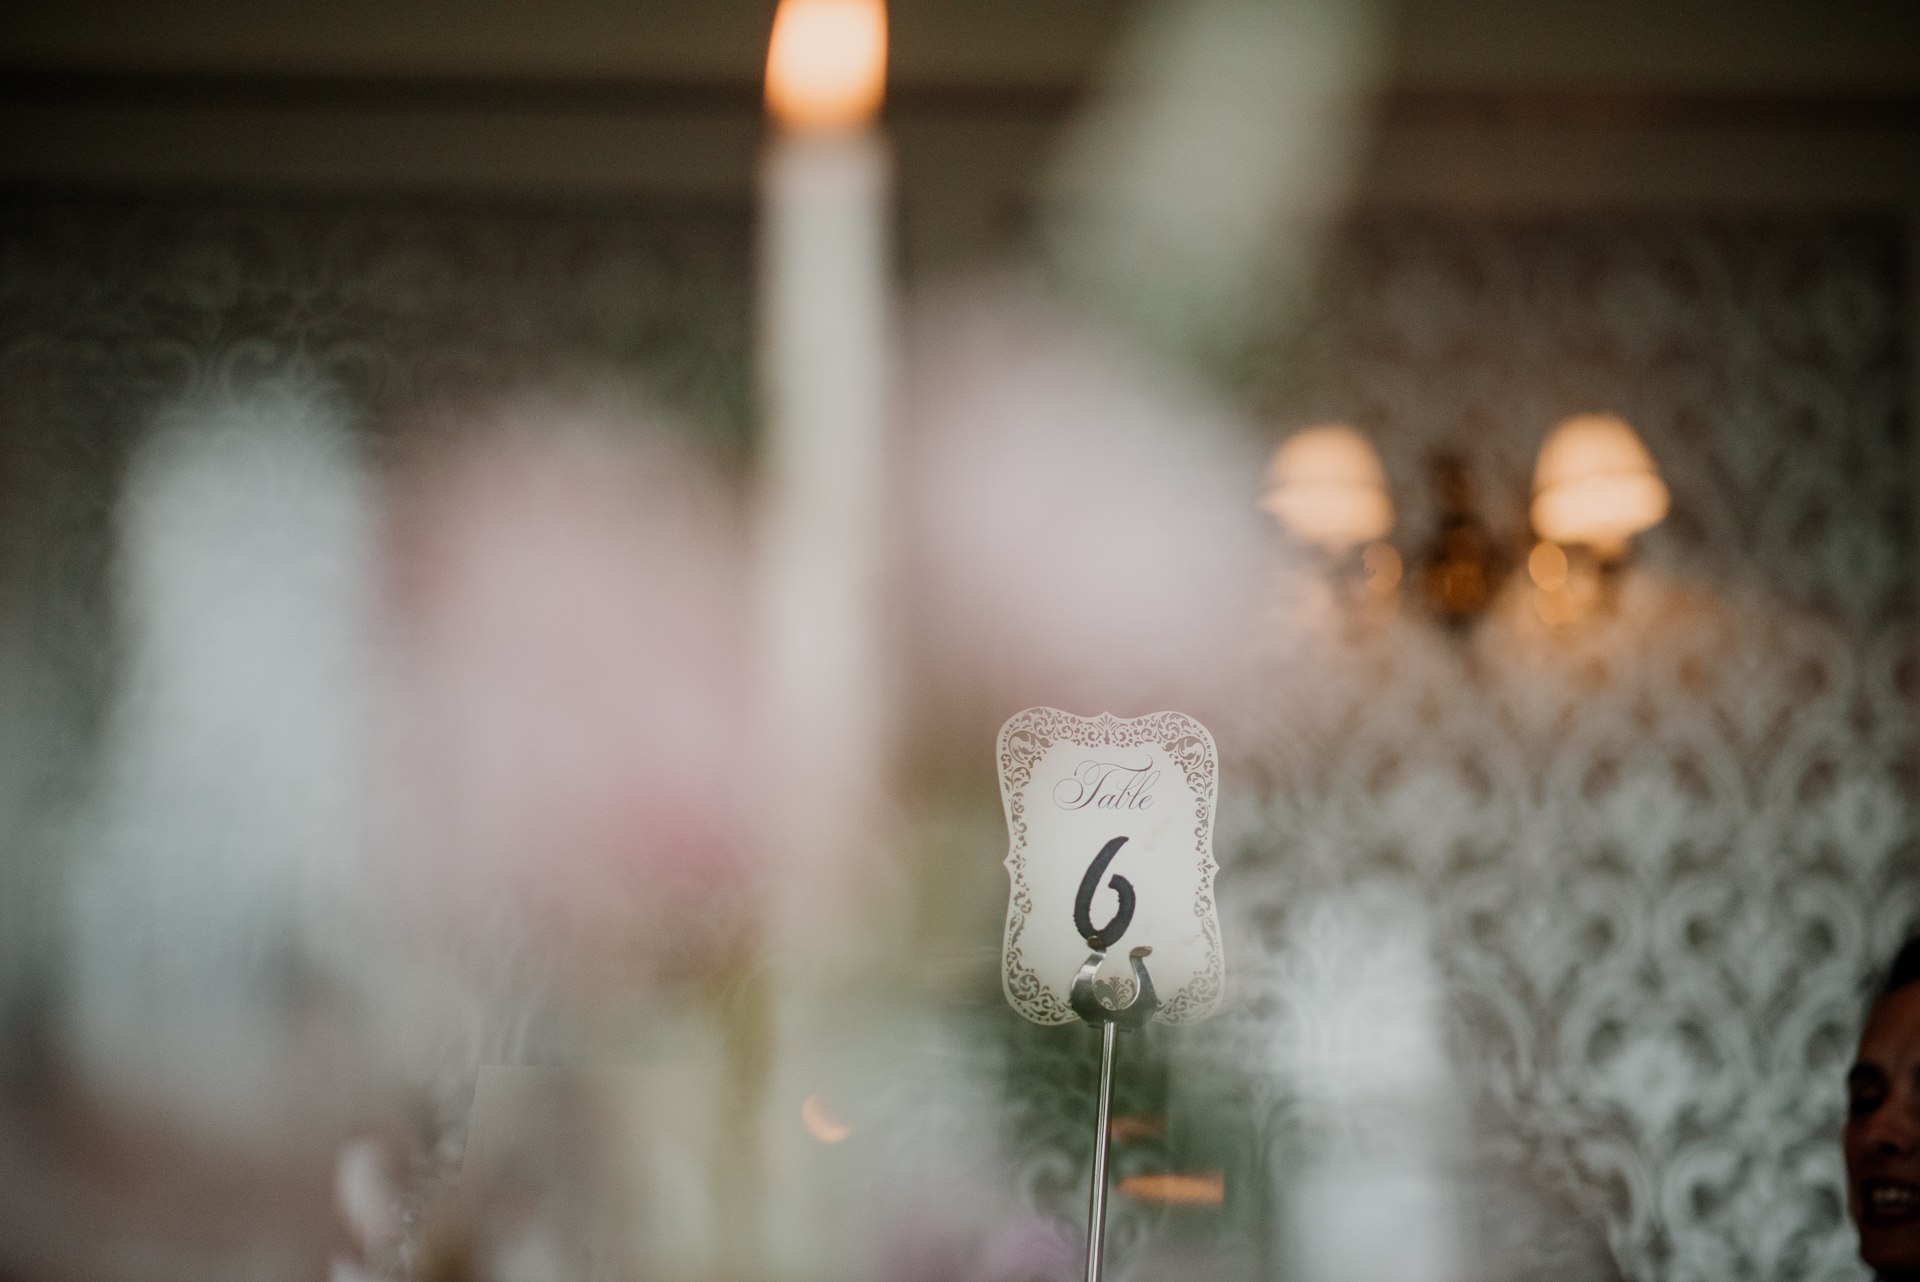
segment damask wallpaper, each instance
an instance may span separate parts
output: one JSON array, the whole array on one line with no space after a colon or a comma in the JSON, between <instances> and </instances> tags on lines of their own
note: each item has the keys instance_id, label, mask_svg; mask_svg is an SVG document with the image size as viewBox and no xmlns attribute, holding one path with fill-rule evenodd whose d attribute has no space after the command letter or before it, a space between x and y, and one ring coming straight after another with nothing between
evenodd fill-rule
<instances>
[{"instance_id":1,"label":"damask wallpaper","mask_svg":"<svg viewBox=\"0 0 1920 1282\"><path fill-rule=\"evenodd\" d=\"M1276 576L1261 675L1234 722L1212 726L1223 756L1219 899L1228 927L1229 1002L1217 1020L1176 1037L1156 1029L1120 1084L1120 1116L1169 1110L1164 1137L1119 1148L1120 1175L1151 1151L1227 1170L1222 1223L1122 1204L1109 1261L1115 1276L1148 1277L1200 1241L1220 1277L1268 1269L1286 1229L1275 1200L1313 1101L1310 1081L1260 1067L1312 1032L1312 994L1379 977L1389 996L1431 992L1437 1076L1414 1093L1447 1116L1432 1165L1461 1189L1526 1188L1467 1233L1529 1238L1486 1253L1485 1276L1857 1278L1838 1147L1843 1075L1868 981L1920 913L1914 838L1912 444L1900 357L1898 227L1869 220L1628 216L1512 222L1378 215L1348 228L1303 341L1251 360L1241 393L1276 429L1342 417L1373 436L1401 516L1393 538L1411 567L1435 529L1428 467L1438 450L1461 457L1495 537L1521 549L1533 453L1560 416L1611 409L1640 431L1673 493L1672 516L1640 540L1612 607L1577 625L1549 627L1516 577L1474 627L1450 631L1427 617L1408 584L1396 609L1359 608L1305 568ZM546 379L640 383L737 452L747 441L748 211L734 207L600 208L221 196L114 196L12 191L0 203L0 518L4 522L6 815L10 892L0 910L0 978L10 1010L38 1000L63 792L78 787L115 653L107 581L114 490L126 449L161 402L272 371L329 380L370 428L410 407ZM1035 1030L996 1010L956 1016L956 1042L993 1065L1020 1196L1037 1212L1073 1220L1089 1082L1081 1029Z\"/></svg>"},{"instance_id":2,"label":"damask wallpaper","mask_svg":"<svg viewBox=\"0 0 1920 1282\"><path fill-rule=\"evenodd\" d=\"M20 665L5 684L0 749L12 754L0 776L0 814L18 797L15 859L36 867L52 838L42 830L79 789L115 658L108 581L115 499L126 456L164 406L278 378L333 391L377 452L383 431L417 409L531 387L623 389L655 400L729 454L744 449L747 428L748 212L743 205L670 206L648 211L534 203L69 193L26 189L0 193L0 537L6 560L6 658ZM1 913L0 935L23 951L0 965L0 986L8 985L50 920L41 898L52 884L36 872L23 872Z\"/></svg>"},{"instance_id":3,"label":"damask wallpaper","mask_svg":"<svg viewBox=\"0 0 1920 1282\"><path fill-rule=\"evenodd\" d=\"M1277 612L1269 664L1244 721L1220 735L1241 766L1237 838L1219 894L1244 915L1239 982L1281 1013L1319 904L1366 887L1420 905L1445 997L1447 1039L1471 1100L1470 1150L1568 1198L1604 1235L1627 1277L1857 1277L1838 1141L1845 1074L1868 980L1914 923L1912 447L1902 389L1894 229L1874 223L1637 218L1473 225L1399 216L1362 223L1346 244L1305 362L1312 374L1276 395L1359 424L1379 445L1402 517L1395 539L1412 568L1435 527L1427 468L1436 450L1462 457L1495 537L1520 550L1533 454L1552 423L1584 409L1619 412L1641 433L1673 493L1672 515L1640 540L1613 609L1559 630L1542 623L1520 572L1472 630L1454 634L1413 608L1372 618L1311 603L1311 582L1281 585L1302 608Z\"/></svg>"}]
</instances>

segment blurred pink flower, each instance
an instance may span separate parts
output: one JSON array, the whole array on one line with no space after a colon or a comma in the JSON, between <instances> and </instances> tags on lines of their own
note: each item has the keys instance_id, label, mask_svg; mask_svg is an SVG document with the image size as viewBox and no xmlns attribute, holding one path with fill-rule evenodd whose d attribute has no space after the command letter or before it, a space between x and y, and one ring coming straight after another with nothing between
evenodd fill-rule
<instances>
[{"instance_id":1,"label":"blurred pink flower","mask_svg":"<svg viewBox=\"0 0 1920 1282\"><path fill-rule=\"evenodd\" d=\"M907 402L910 432L905 452L913 583L923 646L938 678L984 695L1000 717L1024 705L1047 702L1085 714L1107 710L1128 716L1174 706L1202 714L1231 683L1263 540L1255 505L1260 469L1237 425L1196 393L1154 373L1121 348L1035 304L1004 294L977 297L932 315L914 346Z\"/></svg>"},{"instance_id":2,"label":"blurred pink flower","mask_svg":"<svg viewBox=\"0 0 1920 1282\"><path fill-rule=\"evenodd\" d=\"M535 412L490 431L418 450L396 477L390 548L395 612L397 804L406 851L426 877L425 892L466 912L504 896L537 923L560 932L598 926L661 953L700 949L729 918L744 851L736 784L747 733L745 578L737 507L713 464L664 436L574 413Z\"/></svg>"}]
</instances>

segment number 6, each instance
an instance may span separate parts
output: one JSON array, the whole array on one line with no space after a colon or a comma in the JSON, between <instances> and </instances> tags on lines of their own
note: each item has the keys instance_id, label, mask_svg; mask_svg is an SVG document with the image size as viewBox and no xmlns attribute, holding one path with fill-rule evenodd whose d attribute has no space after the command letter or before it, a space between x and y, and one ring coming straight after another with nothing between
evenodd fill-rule
<instances>
[{"instance_id":1,"label":"number 6","mask_svg":"<svg viewBox=\"0 0 1920 1282\"><path fill-rule=\"evenodd\" d=\"M1098 888L1099 879L1128 838L1122 835L1107 842L1089 866L1079 886L1074 909L1074 921L1076 928L1092 949L1104 951L1118 941L1130 924L1135 910L1136 898L1132 884L1123 876L1116 874L1108 882L1119 898L1119 909L1111 920L1096 932L1090 918L1092 899Z\"/></svg>"}]
</instances>

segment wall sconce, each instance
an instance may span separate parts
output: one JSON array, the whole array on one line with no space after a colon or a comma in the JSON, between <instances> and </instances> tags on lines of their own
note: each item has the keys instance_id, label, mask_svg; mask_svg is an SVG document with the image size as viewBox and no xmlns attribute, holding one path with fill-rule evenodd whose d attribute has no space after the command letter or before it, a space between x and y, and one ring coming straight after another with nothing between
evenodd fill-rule
<instances>
[{"instance_id":1,"label":"wall sconce","mask_svg":"<svg viewBox=\"0 0 1920 1282\"><path fill-rule=\"evenodd\" d=\"M1486 527L1478 516L1466 467L1457 457L1443 454L1435 459L1434 474L1439 524L1434 545L1423 566L1423 580L1429 599L1445 621L1458 626L1478 616L1491 601L1507 567Z\"/></svg>"},{"instance_id":2,"label":"wall sconce","mask_svg":"<svg viewBox=\"0 0 1920 1282\"><path fill-rule=\"evenodd\" d=\"M1298 538L1320 549L1332 566L1349 576L1357 569L1371 592L1381 597L1395 590L1403 570L1399 554L1383 540L1393 526L1393 507L1377 452L1364 434L1347 425L1331 424L1302 429L1286 440L1275 453L1268 470L1268 488L1260 504Z\"/></svg>"},{"instance_id":3,"label":"wall sconce","mask_svg":"<svg viewBox=\"0 0 1920 1282\"><path fill-rule=\"evenodd\" d=\"M1540 537L1553 543L1586 545L1606 560L1618 559L1630 537L1662 521L1669 508L1669 493L1641 439L1625 421L1611 414L1582 414L1563 420L1543 444L1536 463L1531 511L1533 526Z\"/></svg>"},{"instance_id":4,"label":"wall sconce","mask_svg":"<svg viewBox=\"0 0 1920 1282\"><path fill-rule=\"evenodd\" d=\"M1545 441L1537 458L1530 515L1538 539L1526 561L1541 618L1556 625L1589 615L1612 590L1614 574L1631 536L1657 524L1668 512L1669 494L1648 451L1628 423L1612 414L1580 414L1561 421ZM1402 568L1398 554L1383 540L1393 525L1393 507L1377 453L1364 435L1347 425L1324 425L1301 430L1282 444L1272 460L1262 505L1298 538L1321 549L1332 567L1345 576L1359 571L1374 594L1385 596L1398 585ZM1421 566L1421 584L1435 609L1449 624L1464 625L1488 608L1510 564L1477 513L1466 469L1457 458L1442 455L1434 466L1439 527L1434 545Z\"/></svg>"},{"instance_id":5,"label":"wall sconce","mask_svg":"<svg viewBox=\"0 0 1920 1282\"><path fill-rule=\"evenodd\" d=\"M1612 414L1581 414L1562 420L1543 444L1536 463L1530 519L1541 541L1528 556L1528 572L1538 590L1535 607L1548 624L1566 623L1588 615L1616 589L1615 572L1632 536L1662 521L1670 506L1670 495L1642 441L1624 420Z\"/></svg>"}]
</instances>

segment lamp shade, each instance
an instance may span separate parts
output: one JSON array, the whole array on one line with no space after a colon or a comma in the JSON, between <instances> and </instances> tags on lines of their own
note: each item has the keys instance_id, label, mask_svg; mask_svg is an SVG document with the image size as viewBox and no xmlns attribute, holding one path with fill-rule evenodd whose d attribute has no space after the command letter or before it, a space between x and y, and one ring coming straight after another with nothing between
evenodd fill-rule
<instances>
[{"instance_id":1,"label":"lamp shade","mask_svg":"<svg viewBox=\"0 0 1920 1282\"><path fill-rule=\"evenodd\" d=\"M1587 544L1606 557L1620 553L1629 537L1660 522L1669 510L1669 493L1644 445L1628 423L1612 414L1581 414L1562 421L1543 443L1536 465L1531 516L1537 534L1558 544Z\"/></svg>"},{"instance_id":2,"label":"lamp shade","mask_svg":"<svg viewBox=\"0 0 1920 1282\"><path fill-rule=\"evenodd\" d=\"M1269 466L1268 488L1260 504L1295 535L1335 553L1384 537L1393 527L1393 510L1379 458L1366 436L1347 425L1323 425L1300 430L1282 444Z\"/></svg>"}]
</instances>

